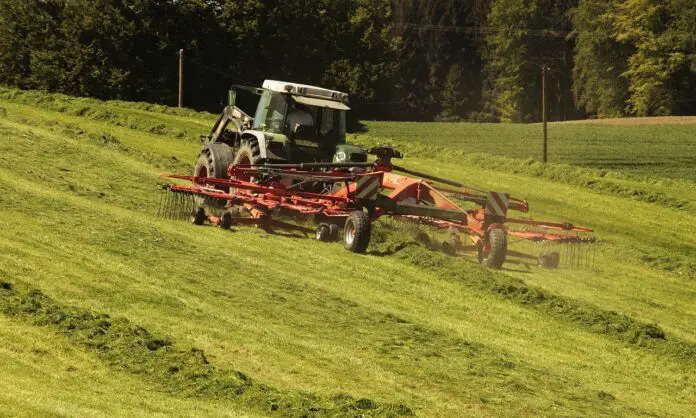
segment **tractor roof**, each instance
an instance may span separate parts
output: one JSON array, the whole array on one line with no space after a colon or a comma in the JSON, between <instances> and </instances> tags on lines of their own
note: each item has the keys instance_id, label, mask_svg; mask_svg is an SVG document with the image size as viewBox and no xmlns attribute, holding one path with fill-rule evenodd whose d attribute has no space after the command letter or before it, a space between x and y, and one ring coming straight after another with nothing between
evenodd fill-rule
<instances>
[{"instance_id":1,"label":"tractor roof","mask_svg":"<svg viewBox=\"0 0 696 418\"><path fill-rule=\"evenodd\" d=\"M264 80L262 87L265 89L281 93L287 93L293 95L300 102L307 104L316 106L333 108L341 110L348 110L346 103L348 100L348 94L343 92L323 88L315 86L301 84L274 80Z\"/></svg>"}]
</instances>

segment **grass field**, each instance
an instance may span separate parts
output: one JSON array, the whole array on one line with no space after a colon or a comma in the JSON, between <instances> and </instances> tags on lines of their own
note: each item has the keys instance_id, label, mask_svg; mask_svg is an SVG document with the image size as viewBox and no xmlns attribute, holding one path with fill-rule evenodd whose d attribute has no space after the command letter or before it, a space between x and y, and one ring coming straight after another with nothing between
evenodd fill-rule
<instances>
[{"instance_id":1,"label":"grass field","mask_svg":"<svg viewBox=\"0 0 696 418\"><path fill-rule=\"evenodd\" d=\"M550 123L548 129L548 162L623 172L628 174L680 178L696 181L696 119L667 119L661 124L650 123L646 120L630 119L631 124L601 123L595 120L584 123L568 122ZM462 123L412 123L366 122L369 131L366 136L394 144L402 148L426 148L435 154L454 149L466 153L485 153L522 159L533 158L540 160L543 154L543 130L541 124L484 124Z\"/></svg>"},{"instance_id":2,"label":"grass field","mask_svg":"<svg viewBox=\"0 0 696 418\"><path fill-rule=\"evenodd\" d=\"M588 160L552 148L551 161L565 163L543 166L529 159L539 126L368 123L369 132L351 138L364 145L392 142L408 154L401 165L529 199L534 218L563 220L593 227L602 241L595 268L546 270L528 264L510 264L500 271L482 270L470 256L450 257L424 249L390 224L381 225L367 256L349 255L342 246L239 227L232 232L154 218L161 171L189 172L199 149L197 136L207 132L215 116L143 104L106 102L0 88L0 356L0 407L10 415L332 415L424 416L565 415L691 416L696 402L696 184L693 180L694 125L633 127L628 131L612 131L613 127L551 125L551 139L563 130L567 143L587 154ZM608 136L631 147L596 146L587 135ZM658 135L671 147L655 147L652 135Z\"/></svg>"}]
</instances>

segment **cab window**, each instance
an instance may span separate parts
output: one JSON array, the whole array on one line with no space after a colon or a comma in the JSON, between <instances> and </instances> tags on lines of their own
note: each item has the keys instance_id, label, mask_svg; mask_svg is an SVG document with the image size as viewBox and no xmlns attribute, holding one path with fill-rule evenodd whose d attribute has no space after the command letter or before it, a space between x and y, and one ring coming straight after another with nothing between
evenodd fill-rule
<instances>
[{"instance_id":1,"label":"cab window","mask_svg":"<svg viewBox=\"0 0 696 418\"><path fill-rule=\"evenodd\" d=\"M282 94L268 90L265 90L262 95L255 115L253 128L275 133L282 133L282 129L287 108L287 102L285 98Z\"/></svg>"}]
</instances>

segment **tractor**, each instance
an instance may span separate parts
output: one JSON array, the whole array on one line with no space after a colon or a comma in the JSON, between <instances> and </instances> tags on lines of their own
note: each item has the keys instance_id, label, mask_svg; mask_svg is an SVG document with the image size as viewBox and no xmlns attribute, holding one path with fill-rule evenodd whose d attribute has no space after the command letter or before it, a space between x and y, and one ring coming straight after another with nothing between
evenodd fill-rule
<instances>
[{"instance_id":1,"label":"tractor","mask_svg":"<svg viewBox=\"0 0 696 418\"><path fill-rule=\"evenodd\" d=\"M227 178L229 165L300 163L312 162L363 163L367 161L367 153L363 148L346 143L346 116L348 97L346 93L308 85L266 79L260 88L236 85L230 90L229 101L209 134L201 137L202 148L194 170L194 176L201 178ZM260 96L255 114L253 118L235 105L238 89Z\"/></svg>"},{"instance_id":2,"label":"tractor","mask_svg":"<svg viewBox=\"0 0 696 418\"><path fill-rule=\"evenodd\" d=\"M284 216L316 223L316 238L321 241L336 241L343 226L344 248L355 253L366 253L373 223L382 215L448 232L450 237L439 248L451 255L464 250L474 251L480 263L487 267L500 268L508 256L534 260L547 267L558 267L559 251L544 252L538 256L508 250L508 237L540 243L579 244L594 243L594 238L577 235L592 232L589 228L578 227L566 222L552 222L510 217L508 209L528 213L529 204L506 193L484 190L396 165L391 161L404 156L389 146L378 146L368 150L346 143L347 93L302 84L265 80L262 88L236 86L230 93L230 103L223 111L209 135L201 137L202 148L192 176L164 174L167 178L190 181L192 185L168 184L162 187L170 193L164 195L157 215L173 219L190 216L193 224L211 223L228 230L234 225L254 225L266 228L288 228L312 233L312 229L277 218ZM235 106L236 89L246 90L260 96L254 119ZM368 153L377 157L375 161L368 163ZM475 205L467 209L460 204ZM583 251L572 251L573 257Z\"/></svg>"}]
</instances>

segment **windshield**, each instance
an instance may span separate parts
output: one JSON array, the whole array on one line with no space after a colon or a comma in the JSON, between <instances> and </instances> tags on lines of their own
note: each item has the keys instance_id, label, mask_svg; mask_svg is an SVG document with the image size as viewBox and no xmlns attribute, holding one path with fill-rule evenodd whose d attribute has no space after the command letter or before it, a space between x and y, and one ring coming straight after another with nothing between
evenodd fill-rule
<instances>
[{"instance_id":1,"label":"windshield","mask_svg":"<svg viewBox=\"0 0 696 418\"><path fill-rule=\"evenodd\" d=\"M314 142L339 144L345 143L346 131L346 111L303 104L291 99L291 96L269 90L265 90L262 95L254 119L254 129L288 135L295 139Z\"/></svg>"},{"instance_id":2,"label":"windshield","mask_svg":"<svg viewBox=\"0 0 696 418\"><path fill-rule=\"evenodd\" d=\"M253 128L255 129L267 131L275 133L282 133L283 124L287 107L287 102L285 98L281 93L273 92L269 90L265 90L262 95L255 115Z\"/></svg>"},{"instance_id":3,"label":"windshield","mask_svg":"<svg viewBox=\"0 0 696 418\"><path fill-rule=\"evenodd\" d=\"M301 132L305 138L297 138L312 140L313 138L316 142L329 143L345 143L345 111L322 107L310 106L292 100L287 113L286 128L288 132L295 133Z\"/></svg>"}]
</instances>

